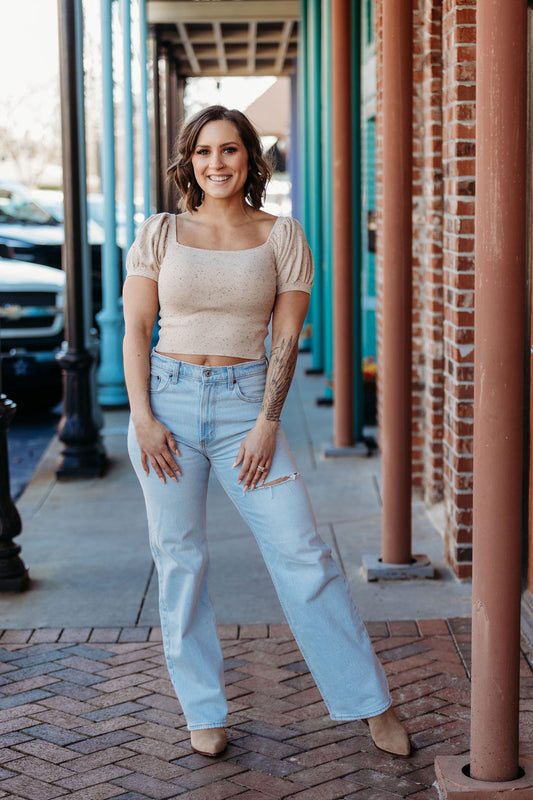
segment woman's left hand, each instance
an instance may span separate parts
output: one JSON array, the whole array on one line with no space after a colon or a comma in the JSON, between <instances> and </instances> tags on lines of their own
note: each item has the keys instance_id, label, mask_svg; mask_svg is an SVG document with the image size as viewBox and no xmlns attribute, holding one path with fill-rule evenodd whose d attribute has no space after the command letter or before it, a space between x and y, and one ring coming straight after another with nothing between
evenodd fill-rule
<instances>
[{"instance_id":1,"label":"woman's left hand","mask_svg":"<svg viewBox=\"0 0 533 800\"><path fill-rule=\"evenodd\" d=\"M279 423L265 420L258 420L242 442L233 467L241 466L238 481L239 485L244 481L244 491L255 488L257 484L263 485L267 478L274 454L276 442L276 431Z\"/></svg>"}]
</instances>

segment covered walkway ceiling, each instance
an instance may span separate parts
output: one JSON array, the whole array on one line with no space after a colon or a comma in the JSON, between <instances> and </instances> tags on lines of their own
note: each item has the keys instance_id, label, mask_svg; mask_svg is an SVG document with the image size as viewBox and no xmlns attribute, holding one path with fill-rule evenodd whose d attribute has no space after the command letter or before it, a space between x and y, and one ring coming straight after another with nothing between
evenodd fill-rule
<instances>
[{"instance_id":1,"label":"covered walkway ceiling","mask_svg":"<svg viewBox=\"0 0 533 800\"><path fill-rule=\"evenodd\" d=\"M299 14L299 0L195 0L148 0L147 7L148 23L157 27L159 41L172 47L179 64L179 74L185 77L218 76L287 75L295 72L297 52L297 29Z\"/></svg>"}]
</instances>

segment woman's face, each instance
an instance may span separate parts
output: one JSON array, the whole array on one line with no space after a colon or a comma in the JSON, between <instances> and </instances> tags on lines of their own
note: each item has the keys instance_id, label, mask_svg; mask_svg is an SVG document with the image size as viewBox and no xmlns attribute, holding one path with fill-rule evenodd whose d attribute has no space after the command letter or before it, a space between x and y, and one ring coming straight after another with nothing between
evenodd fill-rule
<instances>
[{"instance_id":1,"label":"woman's face","mask_svg":"<svg viewBox=\"0 0 533 800\"><path fill-rule=\"evenodd\" d=\"M228 120L217 120L206 123L200 131L191 159L196 180L205 195L217 199L229 199L237 194L242 195L248 172L248 154L235 125Z\"/></svg>"}]
</instances>

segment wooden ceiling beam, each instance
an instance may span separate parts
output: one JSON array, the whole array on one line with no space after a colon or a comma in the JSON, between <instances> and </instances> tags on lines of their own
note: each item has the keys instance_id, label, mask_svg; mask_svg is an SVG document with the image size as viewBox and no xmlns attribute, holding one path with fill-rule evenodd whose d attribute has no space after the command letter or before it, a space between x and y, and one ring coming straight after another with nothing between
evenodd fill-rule
<instances>
[{"instance_id":1,"label":"wooden ceiling beam","mask_svg":"<svg viewBox=\"0 0 533 800\"><path fill-rule=\"evenodd\" d=\"M232 64L231 59L228 63L227 71L221 72L217 66L205 67L202 72L202 76L215 78L224 77L250 77L251 73L248 69L247 62L238 65ZM256 65L253 72L253 76L271 76L274 74L272 65L266 66ZM180 76L186 78L191 78L198 77L198 75L187 69L187 65L180 65L179 72ZM286 66L279 76L290 76L294 71L295 67L294 66Z\"/></svg>"},{"instance_id":2,"label":"wooden ceiling beam","mask_svg":"<svg viewBox=\"0 0 533 800\"><path fill-rule=\"evenodd\" d=\"M262 30L257 23L252 21L246 30L235 32L229 32L223 29L223 40L225 45L232 44L240 44L248 46L251 40L252 36L259 37L262 43L278 44L280 39L280 33ZM203 32L194 31L189 28L188 31L189 39L192 45L213 44L214 38L213 34L211 30ZM289 43L297 43L297 33L292 33Z\"/></svg>"},{"instance_id":3,"label":"wooden ceiling beam","mask_svg":"<svg viewBox=\"0 0 533 800\"><path fill-rule=\"evenodd\" d=\"M215 38L217 55L220 71L227 71L227 65L225 52L224 41L222 31L222 27L221 23L214 21L213 24L213 29Z\"/></svg>"},{"instance_id":4,"label":"wooden ceiling beam","mask_svg":"<svg viewBox=\"0 0 533 800\"><path fill-rule=\"evenodd\" d=\"M199 75L201 71L194 49L189 39L186 27L182 22L177 22L176 25L184 49L191 68L191 74Z\"/></svg>"},{"instance_id":5,"label":"wooden ceiling beam","mask_svg":"<svg viewBox=\"0 0 533 800\"><path fill-rule=\"evenodd\" d=\"M282 71L286 57L293 26L293 21L286 21L284 24L282 36L279 42L278 54L275 63L275 72L279 73Z\"/></svg>"},{"instance_id":6,"label":"wooden ceiling beam","mask_svg":"<svg viewBox=\"0 0 533 800\"><path fill-rule=\"evenodd\" d=\"M279 48L272 46L267 48L263 48L254 54L254 65L259 60L264 60L269 59L272 63L272 69L275 70L272 74L277 74L277 63L279 55ZM220 60L218 47L213 44L210 46L205 46L195 51L195 57L201 68L202 62L206 60L217 60L222 67ZM244 46L239 46L224 53L225 62L237 59L241 59L246 61L249 67L250 57L249 47ZM286 53L283 62L288 57ZM283 69L283 63L280 68Z\"/></svg>"},{"instance_id":7,"label":"wooden ceiling beam","mask_svg":"<svg viewBox=\"0 0 533 800\"><path fill-rule=\"evenodd\" d=\"M252 20L249 24L248 33L248 69L251 75L254 73L256 62L257 34L257 22Z\"/></svg>"},{"instance_id":8,"label":"wooden ceiling beam","mask_svg":"<svg viewBox=\"0 0 533 800\"><path fill-rule=\"evenodd\" d=\"M175 24L179 21L186 23L219 21L220 22L255 21L279 21L298 20L300 15L299 0L249 0L218 0L214 2L210 0L147 0L147 20L149 24Z\"/></svg>"}]
</instances>

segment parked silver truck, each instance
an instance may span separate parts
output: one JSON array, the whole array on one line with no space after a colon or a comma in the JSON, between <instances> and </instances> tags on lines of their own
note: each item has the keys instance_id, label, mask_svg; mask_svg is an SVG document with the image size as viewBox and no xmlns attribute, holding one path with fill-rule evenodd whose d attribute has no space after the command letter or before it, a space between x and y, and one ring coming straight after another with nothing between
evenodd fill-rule
<instances>
[{"instance_id":1,"label":"parked silver truck","mask_svg":"<svg viewBox=\"0 0 533 800\"><path fill-rule=\"evenodd\" d=\"M22 407L51 406L60 401L62 392L61 373L56 357L64 339L64 305L65 275L62 271L46 266L10 259L0 258L0 343L2 391Z\"/></svg>"}]
</instances>

